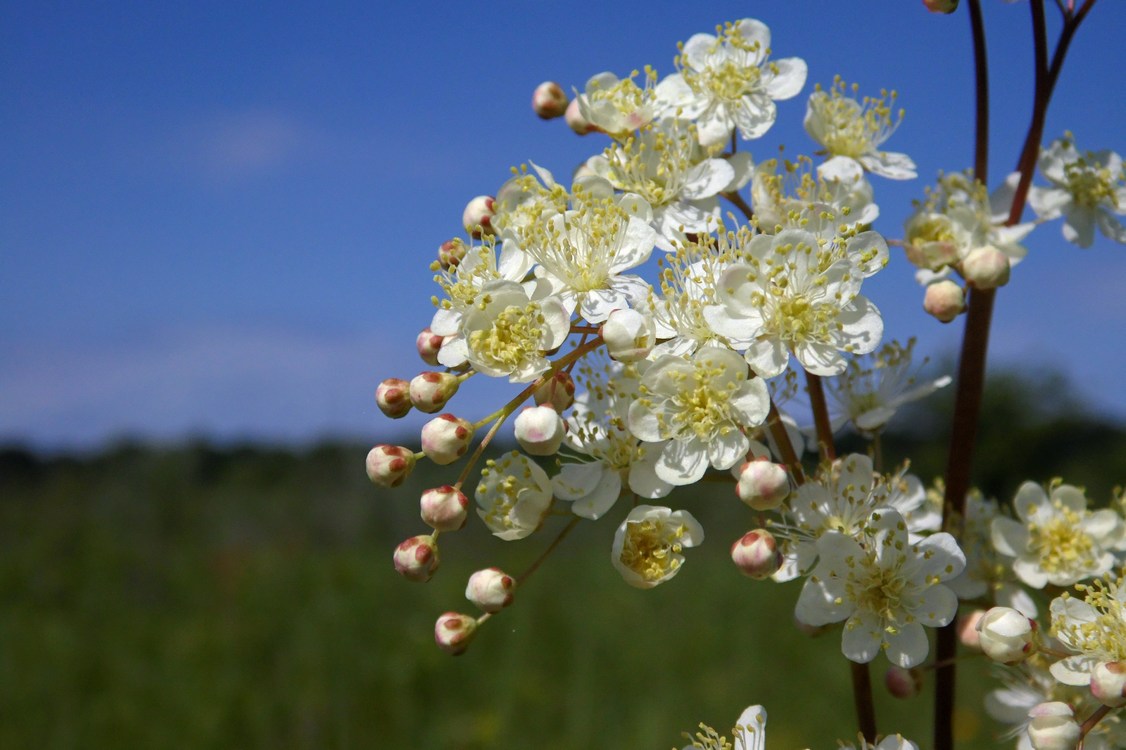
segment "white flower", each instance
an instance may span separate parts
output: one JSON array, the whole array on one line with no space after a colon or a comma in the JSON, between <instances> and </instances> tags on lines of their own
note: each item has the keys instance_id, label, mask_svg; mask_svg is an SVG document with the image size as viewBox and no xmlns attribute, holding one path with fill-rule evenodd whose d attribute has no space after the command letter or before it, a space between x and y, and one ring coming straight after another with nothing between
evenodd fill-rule
<instances>
[{"instance_id":1,"label":"white flower","mask_svg":"<svg viewBox=\"0 0 1126 750\"><path fill-rule=\"evenodd\" d=\"M719 305L706 308L704 314L712 329L724 336L755 338L745 353L746 360L761 377L773 377L785 371L791 351L808 372L819 375L836 375L847 367L842 352L861 354L875 350L884 329L878 308L859 292L863 274L834 243L823 246L813 234L793 228L774 235L755 235L746 246L747 261L733 264L720 276L717 293ZM858 248L866 241L887 247L876 233L866 233L867 239L854 238L848 246Z\"/></svg>"},{"instance_id":2,"label":"white flower","mask_svg":"<svg viewBox=\"0 0 1126 750\"><path fill-rule=\"evenodd\" d=\"M431 332L436 336L451 337L458 333L464 315L478 303L485 285L500 280L519 281L526 277L534 262L514 244L507 243L502 246L498 256L495 237L483 237L481 245L470 247L458 263L440 272L434 279L446 293L446 299L434 302L438 307L430 325Z\"/></svg>"},{"instance_id":3,"label":"white flower","mask_svg":"<svg viewBox=\"0 0 1126 750\"><path fill-rule=\"evenodd\" d=\"M703 529L692 515L686 511L672 511L668 508L640 505L632 510L616 531L612 549L612 563L630 585L639 588L652 588L674 577L683 563L682 549L700 544L704 537Z\"/></svg>"},{"instance_id":4,"label":"white flower","mask_svg":"<svg viewBox=\"0 0 1126 750\"><path fill-rule=\"evenodd\" d=\"M812 139L823 147L829 155L849 159L870 172L892 179L912 179L916 177L915 164L906 154L880 151L878 147L892 135L904 117L901 110L895 119L892 111L896 97L895 92L881 92L880 98L865 97L861 102L854 98L858 88L856 84L851 87L853 96L845 96L846 85L838 75L828 93L818 85L809 99L804 122L805 129Z\"/></svg>"},{"instance_id":5,"label":"white flower","mask_svg":"<svg viewBox=\"0 0 1126 750\"><path fill-rule=\"evenodd\" d=\"M744 19L717 29L717 35L696 34L683 44L677 63L680 72L666 77L655 89L663 112L697 120L699 141L706 146L723 144L737 127L744 139L759 138L770 128L776 117L775 100L789 99L796 95L805 83L807 68L804 61L796 57L770 61L770 30L755 19Z\"/></svg>"},{"instance_id":6,"label":"white flower","mask_svg":"<svg viewBox=\"0 0 1126 750\"><path fill-rule=\"evenodd\" d=\"M544 470L525 456L513 450L495 460L489 460L481 471L481 479L476 489L475 498L478 505L478 514L495 536L506 541L521 539L533 533L540 525L551 506L552 498L551 483Z\"/></svg>"},{"instance_id":7,"label":"white flower","mask_svg":"<svg viewBox=\"0 0 1126 750\"><path fill-rule=\"evenodd\" d=\"M899 734L888 735L875 744L868 743L863 737L858 737L859 744L855 745L851 743L841 743L840 750L919 750L918 745Z\"/></svg>"},{"instance_id":8,"label":"white flower","mask_svg":"<svg viewBox=\"0 0 1126 750\"><path fill-rule=\"evenodd\" d=\"M839 532L828 532L818 539L819 562L804 584L794 613L799 621L813 627L846 620L842 637L842 653L850 660L862 663L871 661L882 650L891 662L906 669L923 662L930 648L923 626L942 627L956 616L958 601L952 590L940 583L959 574L966 560L951 534L937 533L916 544L909 543L906 523L897 511L884 508L873 512L860 542Z\"/></svg>"},{"instance_id":9,"label":"white flower","mask_svg":"<svg viewBox=\"0 0 1126 750\"><path fill-rule=\"evenodd\" d=\"M1080 584L1075 587L1084 596L1081 600L1067 593L1051 601L1050 610L1052 620L1051 631L1066 649L1076 653L1051 665L1051 674L1063 684L1083 686L1090 683L1092 671L1098 663L1126 660L1126 577L1120 575L1116 579L1104 578L1097 579L1090 584Z\"/></svg>"},{"instance_id":10,"label":"white flower","mask_svg":"<svg viewBox=\"0 0 1126 750\"><path fill-rule=\"evenodd\" d=\"M832 426L835 431L846 422L851 422L862 435L879 434L901 406L920 399L949 384L952 380L950 376L919 382L917 378L918 368L912 368L912 355L916 340L912 336L905 347L894 341L885 345L862 361L858 358L849 360L845 371L825 384L832 416Z\"/></svg>"},{"instance_id":11,"label":"white flower","mask_svg":"<svg viewBox=\"0 0 1126 750\"><path fill-rule=\"evenodd\" d=\"M1057 140L1041 152L1039 163L1041 173L1053 186L1046 188L1031 187L1028 198L1030 204L1042 221L1064 216L1063 236L1069 241L1085 248L1092 244L1096 225L1104 236L1119 243L1126 243L1126 230L1115 215L1126 215L1126 175L1121 157L1116 153L1107 150L1079 153L1070 135Z\"/></svg>"},{"instance_id":12,"label":"white flower","mask_svg":"<svg viewBox=\"0 0 1126 750\"><path fill-rule=\"evenodd\" d=\"M1012 504L1019 520L999 516L992 523L992 540L997 551L1004 556L1016 558L1012 564L1013 571L1028 586L1039 589L1046 585L1069 586L1083 579L1101 575L1110 570L1115 561L1112 549L1121 540L1124 530L1122 519L1113 510L1105 509L1092 512L1087 510L1087 500L1082 491L1070 485L1053 484L1050 498L1043 487L1033 482L1026 482L1020 486Z\"/></svg>"},{"instance_id":13,"label":"white flower","mask_svg":"<svg viewBox=\"0 0 1126 750\"><path fill-rule=\"evenodd\" d=\"M754 211L754 223L763 233L772 234L787 228L801 228L813 233L822 239L831 240L843 234L859 231L860 226L872 224L879 215L879 208L874 202L874 192L858 162L844 157L836 157L825 162L814 171L809 157L801 156L794 162L771 159L761 162L754 167L751 193Z\"/></svg>"},{"instance_id":14,"label":"white flower","mask_svg":"<svg viewBox=\"0 0 1126 750\"><path fill-rule=\"evenodd\" d=\"M720 470L730 469L745 456L750 444L744 431L762 424L769 410L769 397L765 383L759 378L747 380L747 368L741 357L730 350L716 347L706 347L695 353L690 360L671 355L661 356L647 370L641 379L641 396L629 406L628 418L630 431L644 442L662 443L655 466L656 476L673 485L692 484L701 478L709 465Z\"/></svg>"},{"instance_id":15,"label":"white flower","mask_svg":"<svg viewBox=\"0 0 1126 750\"><path fill-rule=\"evenodd\" d=\"M656 76L652 70L645 69L645 88L638 87L633 79L638 75L636 71L627 78L620 79L612 73L604 72L593 76L586 84L584 93L576 95L579 110L583 118L603 132L615 138L623 138L630 132L641 128L652 120L656 111L653 89L649 86Z\"/></svg>"},{"instance_id":16,"label":"white flower","mask_svg":"<svg viewBox=\"0 0 1126 750\"><path fill-rule=\"evenodd\" d=\"M765 729L767 714L764 708L758 704L744 709L732 730L734 746L711 727L701 724L700 730L691 736L684 734L694 741L681 750L765 750Z\"/></svg>"}]
</instances>

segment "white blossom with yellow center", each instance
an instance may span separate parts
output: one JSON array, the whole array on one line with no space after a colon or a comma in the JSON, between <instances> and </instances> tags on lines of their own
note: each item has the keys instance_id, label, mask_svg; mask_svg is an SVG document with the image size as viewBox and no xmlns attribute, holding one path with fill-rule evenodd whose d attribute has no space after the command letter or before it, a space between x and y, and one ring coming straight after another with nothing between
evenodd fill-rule
<instances>
[{"instance_id":1,"label":"white blossom with yellow center","mask_svg":"<svg viewBox=\"0 0 1126 750\"><path fill-rule=\"evenodd\" d=\"M552 500L552 490L550 481L545 471L530 459L515 450L495 460L489 460L481 472L481 478L475 493L478 514L495 536L505 541L518 540L526 537L538 529L550 508Z\"/></svg>"},{"instance_id":2,"label":"white blossom with yellow center","mask_svg":"<svg viewBox=\"0 0 1126 750\"><path fill-rule=\"evenodd\" d=\"M476 371L494 377L509 377L510 382L530 382L551 367L544 353L558 347L566 340L570 329L570 315L560 300L553 297L531 300L522 284L511 281L499 280L486 283L472 308L462 316L457 334L447 339L438 355L438 361L447 367L457 367L468 361Z\"/></svg>"},{"instance_id":3,"label":"white blossom with yellow center","mask_svg":"<svg viewBox=\"0 0 1126 750\"><path fill-rule=\"evenodd\" d=\"M642 441L662 444L652 448L659 454L654 467L657 477L673 485L687 485L698 481L710 465L719 470L729 469L746 456L750 443L746 433L764 422L769 409L769 395L764 381L759 378L749 379L746 364L739 355L726 348L710 346L699 350L689 359L667 354L656 359L641 378L640 397L629 406L628 421L630 431Z\"/></svg>"},{"instance_id":4,"label":"white blossom with yellow center","mask_svg":"<svg viewBox=\"0 0 1126 750\"><path fill-rule=\"evenodd\" d=\"M1121 541L1126 530L1122 519L1115 511L1108 509L1089 511L1087 499L1081 489L1056 482L1052 485L1050 496L1043 486L1033 482L1025 482L1018 490L1012 505L1019 519L1000 517L993 520L991 530L994 547L1002 555L1013 558L1012 567L1015 574L1028 586L1039 589L1049 584L1056 586L1070 586L1081 580L1102 575L1109 571L1116 561L1112 551Z\"/></svg>"},{"instance_id":5,"label":"white blossom with yellow center","mask_svg":"<svg viewBox=\"0 0 1126 750\"><path fill-rule=\"evenodd\" d=\"M958 599L943 582L961 573L966 559L952 536L942 531L914 544L909 542L907 524L899 512L885 507L872 513L863 532L854 537L838 532L828 532L817 540L818 563L804 584L794 614L803 625L818 626L845 621L842 637L842 653L853 662L867 663L882 651L892 663L907 669L922 663L930 649L924 627L940 627L949 623L957 613Z\"/></svg>"},{"instance_id":6,"label":"white blossom with yellow center","mask_svg":"<svg viewBox=\"0 0 1126 750\"><path fill-rule=\"evenodd\" d=\"M643 86L638 86L634 79L639 77L639 71L633 71L628 77L620 79L613 73L605 72L596 75L589 79L582 94L577 94L578 107L582 117L603 132L615 138L623 138L647 124L654 118L656 107L655 93L652 86L657 74L647 67L642 78Z\"/></svg>"},{"instance_id":7,"label":"white blossom with yellow center","mask_svg":"<svg viewBox=\"0 0 1126 750\"><path fill-rule=\"evenodd\" d=\"M630 512L617 530L613 543L611 559L614 566L631 586L644 589L655 587L676 575L683 563L682 549L699 545L704 539L703 529L693 516L685 510L676 511L663 507L639 505Z\"/></svg>"},{"instance_id":8,"label":"white blossom with yellow center","mask_svg":"<svg viewBox=\"0 0 1126 750\"><path fill-rule=\"evenodd\" d=\"M522 280L532 268L533 261L515 245L506 243L498 249L494 237L489 236L483 239L480 245L470 247L458 264L444 270L439 267L434 279L446 295L442 300L436 296L431 299L437 308L430 325L431 331L438 336L451 336L457 333L465 314L478 303L483 288L486 284L500 280L515 281Z\"/></svg>"},{"instance_id":9,"label":"white blossom with yellow center","mask_svg":"<svg viewBox=\"0 0 1126 750\"><path fill-rule=\"evenodd\" d=\"M901 109L896 118L893 112L896 94L883 91L879 98L865 97L859 101L855 98L858 88L855 84L851 87L852 97L846 94L847 87L838 75L827 92L818 85L809 98L804 123L806 131L814 141L824 147L825 153L837 158L835 169L839 169L844 159L853 162L867 171L892 179L912 179L916 177L915 163L905 154L881 151L877 148L893 134L904 116Z\"/></svg>"},{"instance_id":10,"label":"white blossom with yellow center","mask_svg":"<svg viewBox=\"0 0 1126 750\"><path fill-rule=\"evenodd\" d=\"M1126 215L1126 171L1119 155L1108 150L1080 153L1076 148L1070 135L1055 141L1041 153L1039 164L1041 173L1052 185L1047 188L1031 188L1028 198L1030 204L1042 221L1064 216L1063 232L1065 239L1082 247L1088 247L1093 243L1095 226L1106 237L1116 242L1126 243L1126 229L1115 216Z\"/></svg>"},{"instance_id":11,"label":"white blossom with yellow center","mask_svg":"<svg viewBox=\"0 0 1126 750\"><path fill-rule=\"evenodd\" d=\"M848 241L848 252L842 252L838 243L822 243L814 234L793 228L774 235L756 235L746 244L746 261L732 264L719 279L716 305L704 309L705 317L714 331L725 336L753 339L745 354L746 362L762 377L775 377L786 369L791 351L808 372L818 375L836 375L847 367L843 353L862 354L875 350L882 335L883 323L878 308L859 292L865 269L850 261L850 252L865 258L867 245L887 247L882 238L872 231Z\"/></svg>"},{"instance_id":12,"label":"white blossom with yellow center","mask_svg":"<svg viewBox=\"0 0 1126 750\"><path fill-rule=\"evenodd\" d=\"M717 28L717 35L696 34L681 46L681 53L677 59L678 73L667 76L655 88L662 112L696 120L700 144L711 146L725 144L736 127L744 139L759 138L770 128L776 118L775 100L789 99L796 95L805 83L808 67L799 57L769 60L771 37L768 26L754 19L744 19Z\"/></svg>"},{"instance_id":13,"label":"white blossom with yellow center","mask_svg":"<svg viewBox=\"0 0 1126 750\"><path fill-rule=\"evenodd\" d=\"M1067 593L1052 600L1050 607L1052 621L1051 632L1068 650L1076 653L1053 664L1050 672L1061 682L1070 685L1086 685L1090 683L1092 670L1098 663L1126 661L1126 576L1120 574L1115 578L1100 578L1089 584L1078 584L1075 588L1082 595L1082 599Z\"/></svg>"},{"instance_id":14,"label":"white blossom with yellow center","mask_svg":"<svg viewBox=\"0 0 1126 750\"><path fill-rule=\"evenodd\" d=\"M814 171L810 157L800 156L795 161L771 159L759 163L754 167L751 191L755 226L764 233L774 234L788 228L805 229L826 240L855 233L878 218L880 209L874 202L874 192L859 164L849 161L830 160Z\"/></svg>"},{"instance_id":15,"label":"white blossom with yellow center","mask_svg":"<svg viewBox=\"0 0 1126 750\"><path fill-rule=\"evenodd\" d=\"M734 744L710 726L701 723L698 731L693 734L683 733L692 743L686 746L681 750L765 750L765 728L767 720L767 711L760 705L754 705L744 709L731 731Z\"/></svg>"}]
</instances>

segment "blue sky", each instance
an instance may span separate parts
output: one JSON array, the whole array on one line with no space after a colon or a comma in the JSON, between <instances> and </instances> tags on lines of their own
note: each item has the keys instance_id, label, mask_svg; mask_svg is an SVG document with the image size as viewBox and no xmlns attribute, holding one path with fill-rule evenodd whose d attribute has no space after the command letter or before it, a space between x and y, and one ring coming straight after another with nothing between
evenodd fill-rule
<instances>
[{"instance_id":1,"label":"blue sky","mask_svg":"<svg viewBox=\"0 0 1126 750\"><path fill-rule=\"evenodd\" d=\"M804 94L780 105L779 121L750 151L771 156L782 142L791 155L813 149L801 126L805 93L839 73L868 92L894 87L908 115L887 148L911 154L921 178L905 184L874 178L882 215L875 228L896 238L911 204L940 169L961 170L971 161L972 87L967 14L932 16L917 2L796 1L784 3L491 3L0 3L0 437L48 448L92 447L114 437L306 440L334 433L378 439L394 429L375 409L370 393L382 377L418 373L412 340L431 315L429 262L440 242L459 233L461 209L472 195L494 192L513 165L532 159L561 175L603 146L601 139L574 137L560 121L543 123L528 108L531 91L543 79L581 88L588 77L605 69L623 75L648 63L668 74L677 41L747 15L771 26L775 57L805 57L811 74ZM1062 369L1107 413L1126 418L1122 327L1126 327L1126 249L1101 239L1086 252L1065 244L1057 221L1032 233L1030 255L998 298L992 363L1030 362ZM1102 0L1077 36L1045 129L1050 139L1071 128L1081 148L1126 151L1126 58L1120 42L1126 3ZM1029 14L1025 4L985 0L994 96L993 182L1014 164L1030 108ZM898 259L864 288L884 312L889 337L919 336L919 349L939 356L956 348L962 322L945 327L924 316L908 266ZM495 386L480 393L498 400L508 389Z\"/></svg>"}]
</instances>

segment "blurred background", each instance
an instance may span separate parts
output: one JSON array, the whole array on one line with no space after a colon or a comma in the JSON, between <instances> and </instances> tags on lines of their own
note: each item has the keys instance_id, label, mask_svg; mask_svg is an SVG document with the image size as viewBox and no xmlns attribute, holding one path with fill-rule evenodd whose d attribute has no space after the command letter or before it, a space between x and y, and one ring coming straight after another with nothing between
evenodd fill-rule
<instances>
[{"instance_id":1,"label":"blurred background","mask_svg":"<svg viewBox=\"0 0 1126 750\"><path fill-rule=\"evenodd\" d=\"M672 583L646 593L627 588L607 562L615 519L580 527L464 656L450 660L432 646L432 622L442 611L464 608L464 580L480 566L521 570L547 545L557 525L518 546L497 542L476 524L443 540L443 569L428 586L409 585L390 569L393 544L422 530L416 496L447 474L428 466L395 492L375 491L362 473L363 456L373 442L416 444L421 419L385 420L370 397L378 380L420 372L413 339L432 315L430 262L440 242L460 233L461 209L473 195L495 192L513 166L533 160L562 176L605 144L532 115L530 93L543 79L578 88L603 69L623 75L647 64L672 73L676 42L728 20L754 16L771 26L775 57L803 56L811 70L804 94L780 105L776 126L750 149L757 159L812 150L801 126L806 93L839 73L866 93L896 88L907 117L886 148L913 156L921 178L904 184L874 179L882 232L892 239L938 170L963 170L972 158L972 76L967 15L931 16L917 3L799 1L790 3L605 4L504 2L491 6L331 3L77 4L0 2L0 593L0 747L670 747L700 720L725 728L750 702L768 705L772 746L833 746L836 728L851 726L845 668L835 634L811 641L788 626L796 590L746 582L727 562L727 545L746 529L739 504L697 493L674 498L716 532ZM1087 251L1065 244L1056 221L1029 236L1029 254L998 298L991 359L993 374L975 479L989 493L1006 500L1020 481L1062 475L1103 504L1126 465L1126 389L1122 389L1125 253L1102 237ZM1048 119L1046 140L1072 129L1080 148L1124 151L1121 30L1126 4L1103 1L1077 35ZM1030 111L1030 48L1026 5L989 2L984 10L992 63L994 183L1013 166ZM899 256L864 288L884 313L888 339L915 335L935 374L950 372L962 322L942 326L926 316L909 268ZM947 392L895 423L892 456L910 455L925 481L942 470ZM881 707L889 732L925 726L930 708L925 700ZM959 731L987 748L995 731L970 691ZM475 384L459 407L483 416L512 389Z\"/></svg>"}]
</instances>

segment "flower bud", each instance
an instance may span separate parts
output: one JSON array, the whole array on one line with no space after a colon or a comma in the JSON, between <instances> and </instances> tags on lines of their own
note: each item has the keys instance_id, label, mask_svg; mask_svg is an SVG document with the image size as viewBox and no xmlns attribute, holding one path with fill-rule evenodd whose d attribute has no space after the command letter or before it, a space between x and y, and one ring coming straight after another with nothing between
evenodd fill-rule
<instances>
[{"instance_id":1,"label":"flower bud","mask_svg":"<svg viewBox=\"0 0 1126 750\"><path fill-rule=\"evenodd\" d=\"M534 91L532 99L532 108L539 117L546 120L557 118L564 115L568 105L568 97L560 85L551 81L539 84Z\"/></svg>"},{"instance_id":2,"label":"flower bud","mask_svg":"<svg viewBox=\"0 0 1126 750\"><path fill-rule=\"evenodd\" d=\"M607 347L607 351L610 357L620 362L635 362L646 358L656 342L655 326L651 317L631 309L616 309L611 312L601 328L601 332Z\"/></svg>"},{"instance_id":3,"label":"flower bud","mask_svg":"<svg viewBox=\"0 0 1126 750\"><path fill-rule=\"evenodd\" d=\"M573 131L579 135L586 135L597 129L581 114L578 102L578 97L569 103L565 111L565 120L567 124Z\"/></svg>"},{"instance_id":4,"label":"flower bud","mask_svg":"<svg viewBox=\"0 0 1126 750\"><path fill-rule=\"evenodd\" d=\"M1114 708L1126 705L1126 663L1115 661L1098 663L1092 671L1090 687L1092 694L1101 704Z\"/></svg>"},{"instance_id":5,"label":"flower bud","mask_svg":"<svg viewBox=\"0 0 1126 750\"><path fill-rule=\"evenodd\" d=\"M1024 660L1034 651L1033 641L1036 623L1021 612L1007 607L994 607L986 612L977 625L982 650L993 660L1005 664L1014 664Z\"/></svg>"},{"instance_id":6,"label":"flower bud","mask_svg":"<svg viewBox=\"0 0 1126 750\"><path fill-rule=\"evenodd\" d=\"M421 359L428 364L432 366L438 366L438 361L437 356L444 340L443 336L435 334L427 327L422 330L416 338L416 348Z\"/></svg>"},{"instance_id":7,"label":"flower bud","mask_svg":"<svg viewBox=\"0 0 1126 750\"><path fill-rule=\"evenodd\" d=\"M469 579L465 595L468 600L485 612L494 613L499 611L510 604L513 599L513 594L516 584L515 580L497 568L493 567L475 572Z\"/></svg>"},{"instance_id":8,"label":"flower bud","mask_svg":"<svg viewBox=\"0 0 1126 750\"><path fill-rule=\"evenodd\" d=\"M416 460L414 452L405 447L388 445L377 445L370 450L366 459L366 471L369 478L376 486L391 488L399 486L411 472L414 467Z\"/></svg>"},{"instance_id":9,"label":"flower bud","mask_svg":"<svg viewBox=\"0 0 1126 750\"><path fill-rule=\"evenodd\" d=\"M420 503L422 520L437 531L453 531L461 529L466 523L469 502L467 497L459 490L453 486L445 485L440 487L426 490L422 495Z\"/></svg>"},{"instance_id":10,"label":"flower bud","mask_svg":"<svg viewBox=\"0 0 1126 750\"><path fill-rule=\"evenodd\" d=\"M463 212L462 222L466 230L473 237L478 239L483 235L489 235L493 233L491 222L495 212L495 200L492 196L482 195L474 198L469 202Z\"/></svg>"},{"instance_id":11,"label":"flower bud","mask_svg":"<svg viewBox=\"0 0 1126 750\"><path fill-rule=\"evenodd\" d=\"M515 437L523 450L530 455L545 456L553 455L558 451L565 434L565 425L559 414L551 406L534 406L523 409L514 422Z\"/></svg>"},{"instance_id":12,"label":"flower bud","mask_svg":"<svg viewBox=\"0 0 1126 750\"><path fill-rule=\"evenodd\" d=\"M916 669L905 669L895 665L890 665L885 674L885 687L894 698L905 699L914 697L920 693L923 687L923 678L921 672Z\"/></svg>"},{"instance_id":13,"label":"flower bud","mask_svg":"<svg viewBox=\"0 0 1126 750\"><path fill-rule=\"evenodd\" d=\"M784 466L772 462L765 458L761 460L748 461L741 467L735 492L741 500L755 511L775 510L790 493L789 476Z\"/></svg>"},{"instance_id":14,"label":"flower bud","mask_svg":"<svg viewBox=\"0 0 1126 750\"><path fill-rule=\"evenodd\" d=\"M438 416L423 426L421 436L422 449L426 456L435 463L442 465L453 463L466 452L473 436L473 426L469 422L449 413Z\"/></svg>"},{"instance_id":15,"label":"flower bud","mask_svg":"<svg viewBox=\"0 0 1126 750\"><path fill-rule=\"evenodd\" d=\"M457 392L460 385L460 380L455 374L433 371L427 371L420 374L411 380L409 386L409 392L410 400L416 408L425 413L434 413L440 411L445 405Z\"/></svg>"},{"instance_id":16,"label":"flower bud","mask_svg":"<svg viewBox=\"0 0 1126 750\"><path fill-rule=\"evenodd\" d=\"M1000 250L992 246L985 246L972 250L962 262L961 266L963 278L974 287L983 290L996 288L1007 284L1010 276L1010 262L1007 256Z\"/></svg>"},{"instance_id":17,"label":"flower bud","mask_svg":"<svg viewBox=\"0 0 1126 750\"><path fill-rule=\"evenodd\" d=\"M439 617L435 626L435 640L440 649L451 655L458 655L466 651L476 631L477 623L476 619L471 616L454 612L447 612Z\"/></svg>"},{"instance_id":18,"label":"flower bud","mask_svg":"<svg viewBox=\"0 0 1126 750\"><path fill-rule=\"evenodd\" d=\"M923 0L923 4L930 12L935 13L950 14L956 11L959 0Z\"/></svg>"},{"instance_id":19,"label":"flower bud","mask_svg":"<svg viewBox=\"0 0 1126 750\"><path fill-rule=\"evenodd\" d=\"M457 266L467 253L468 247L460 238L455 238L445 241L439 246L438 259L440 265L443 269L447 269Z\"/></svg>"},{"instance_id":20,"label":"flower bud","mask_svg":"<svg viewBox=\"0 0 1126 750\"><path fill-rule=\"evenodd\" d=\"M432 535L418 535L404 541L398 545L393 555L394 565L397 572L409 580L420 582L428 581L437 569L440 561L436 541Z\"/></svg>"},{"instance_id":21,"label":"flower bud","mask_svg":"<svg viewBox=\"0 0 1126 750\"><path fill-rule=\"evenodd\" d=\"M1045 702L1036 706L1029 711L1028 735L1034 750L1074 750L1081 736L1081 729L1073 714L1071 707L1062 702Z\"/></svg>"},{"instance_id":22,"label":"flower bud","mask_svg":"<svg viewBox=\"0 0 1126 750\"><path fill-rule=\"evenodd\" d=\"M956 283L950 280L943 280L928 285L925 292L923 307L930 314L943 323L948 323L955 319L965 308L965 298L963 289Z\"/></svg>"},{"instance_id":23,"label":"flower bud","mask_svg":"<svg viewBox=\"0 0 1126 750\"><path fill-rule=\"evenodd\" d=\"M534 393L535 404L549 406L561 413L572 405L576 388L573 379L569 373L561 370L556 372L536 389Z\"/></svg>"},{"instance_id":24,"label":"flower bud","mask_svg":"<svg viewBox=\"0 0 1126 750\"><path fill-rule=\"evenodd\" d=\"M783 556L773 535L765 529L757 529L746 533L731 546L731 556L733 561L743 574L756 580L762 580L771 576L782 566Z\"/></svg>"},{"instance_id":25,"label":"flower bud","mask_svg":"<svg viewBox=\"0 0 1126 750\"><path fill-rule=\"evenodd\" d=\"M960 642L965 646L972 649L981 650L980 635L978 629L978 625L986 613L985 610L978 609L971 612L966 615L959 618L957 626L957 634Z\"/></svg>"},{"instance_id":26,"label":"flower bud","mask_svg":"<svg viewBox=\"0 0 1126 750\"><path fill-rule=\"evenodd\" d=\"M409 396L409 385L407 381L396 378L389 378L382 381L376 389L375 397L378 406L385 415L391 418L399 418L404 416L413 408Z\"/></svg>"}]
</instances>

